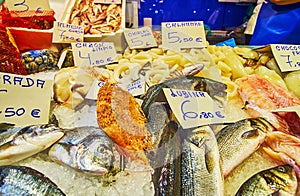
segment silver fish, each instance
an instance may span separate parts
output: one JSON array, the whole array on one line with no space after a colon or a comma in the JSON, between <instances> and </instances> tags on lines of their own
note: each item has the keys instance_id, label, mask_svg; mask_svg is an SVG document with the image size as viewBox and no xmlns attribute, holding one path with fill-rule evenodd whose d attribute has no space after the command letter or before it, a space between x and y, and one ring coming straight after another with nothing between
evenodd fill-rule
<instances>
[{"instance_id":1,"label":"silver fish","mask_svg":"<svg viewBox=\"0 0 300 196\"><path fill-rule=\"evenodd\" d=\"M7 166L0 166L0 195L5 196L23 196L30 195L49 196L47 195L56 196L63 196L65 195L59 187L48 178L38 171L26 166L18 166L11 165Z\"/></svg>"},{"instance_id":2,"label":"silver fish","mask_svg":"<svg viewBox=\"0 0 300 196\"><path fill-rule=\"evenodd\" d=\"M264 141L267 133L271 132L275 129L269 122L262 118L251 118L249 119L244 119L232 124L225 127L216 134L220 154L222 162L222 168L226 178L232 170L253 153L257 150Z\"/></svg>"},{"instance_id":3,"label":"silver fish","mask_svg":"<svg viewBox=\"0 0 300 196\"><path fill-rule=\"evenodd\" d=\"M66 131L65 135L59 142L52 146L49 152L49 156L55 161L66 165L76 170L91 174L98 175L103 175L114 169L117 169L117 165L114 165L116 159L115 155L118 155L114 147L114 143L110 140L103 130L96 127L78 127L73 129Z\"/></svg>"},{"instance_id":4,"label":"silver fish","mask_svg":"<svg viewBox=\"0 0 300 196\"><path fill-rule=\"evenodd\" d=\"M46 149L60 139L64 134L63 130L51 124L45 124L41 125L36 125L20 127L11 128L0 131L0 165L8 165L26 158L31 156Z\"/></svg>"},{"instance_id":5,"label":"silver fish","mask_svg":"<svg viewBox=\"0 0 300 196\"><path fill-rule=\"evenodd\" d=\"M221 171L220 159L218 146L217 145L217 141L213 132L210 127L207 126L194 129L189 134L187 138L183 143L182 147L181 160L181 195L192 196L205 195L220 196L224 195L224 182L223 175Z\"/></svg>"}]
</instances>

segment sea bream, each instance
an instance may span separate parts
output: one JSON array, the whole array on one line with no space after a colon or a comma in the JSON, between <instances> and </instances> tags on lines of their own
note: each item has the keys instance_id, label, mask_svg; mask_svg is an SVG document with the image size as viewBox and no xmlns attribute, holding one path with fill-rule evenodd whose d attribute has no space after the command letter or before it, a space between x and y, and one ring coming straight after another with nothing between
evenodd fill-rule
<instances>
[{"instance_id":1,"label":"sea bream","mask_svg":"<svg viewBox=\"0 0 300 196\"><path fill-rule=\"evenodd\" d=\"M236 122L227 126L222 129L216 134L220 155L222 162L222 168L226 178L230 172L253 153L257 150L264 141L266 137L267 133L274 131L274 128L269 122L262 118L251 118L249 119L244 119Z\"/></svg>"},{"instance_id":2,"label":"sea bream","mask_svg":"<svg viewBox=\"0 0 300 196\"><path fill-rule=\"evenodd\" d=\"M260 172L249 179L241 186L239 190L236 194L236 196L245 196L276 195L295 196L297 188L297 178L295 173L292 167L288 165L282 165L284 166L279 166L266 170Z\"/></svg>"},{"instance_id":3,"label":"sea bream","mask_svg":"<svg viewBox=\"0 0 300 196\"><path fill-rule=\"evenodd\" d=\"M63 196L65 195L59 187L47 177L43 174L36 170L29 167L23 166L19 166L10 165L6 166L0 166L0 196L22 196L29 195L50 196L48 195L55 196Z\"/></svg>"},{"instance_id":4,"label":"sea bream","mask_svg":"<svg viewBox=\"0 0 300 196\"><path fill-rule=\"evenodd\" d=\"M0 127L2 127L0 131L0 165L8 165L24 159L33 155L46 149L52 145L57 141L64 135L64 131L56 126L51 124L35 125L20 127L13 127L2 124Z\"/></svg>"},{"instance_id":5,"label":"sea bream","mask_svg":"<svg viewBox=\"0 0 300 196\"><path fill-rule=\"evenodd\" d=\"M49 151L49 156L55 161L66 165L78 171L79 171L95 175L103 175L116 168L118 166L114 166L114 163L116 163L116 159L115 155L119 155L114 148L114 144L105 133L102 129L95 127L78 127L66 131L64 136L61 140L51 147Z\"/></svg>"}]
</instances>

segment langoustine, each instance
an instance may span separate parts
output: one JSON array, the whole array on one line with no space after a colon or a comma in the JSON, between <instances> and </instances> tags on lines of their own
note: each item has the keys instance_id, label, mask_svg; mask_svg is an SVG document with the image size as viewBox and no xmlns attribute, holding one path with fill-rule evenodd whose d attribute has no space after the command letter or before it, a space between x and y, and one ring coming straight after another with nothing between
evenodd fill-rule
<instances>
[{"instance_id":1,"label":"langoustine","mask_svg":"<svg viewBox=\"0 0 300 196\"><path fill-rule=\"evenodd\" d=\"M282 108L300 105L300 99L293 94L279 86L272 83L267 80L256 75L249 75L249 76L238 79L235 81L239 86L238 90L241 98L245 103L246 108L248 113L253 117L257 117L261 116L265 118L272 123L274 127L281 131L300 137L300 119L295 112L274 112L274 110Z\"/></svg>"}]
</instances>

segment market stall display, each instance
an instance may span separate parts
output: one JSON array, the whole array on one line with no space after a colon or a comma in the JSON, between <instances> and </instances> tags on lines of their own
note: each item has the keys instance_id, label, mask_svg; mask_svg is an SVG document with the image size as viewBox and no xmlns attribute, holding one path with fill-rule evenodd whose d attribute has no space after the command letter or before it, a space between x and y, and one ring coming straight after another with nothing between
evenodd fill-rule
<instances>
[{"instance_id":1,"label":"market stall display","mask_svg":"<svg viewBox=\"0 0 300 196\"><path fill-rule=\"evenodd\" d=\"M10 111L0 108L0 124L1 136L0 161L1 177L12 171L19 172L18 181L30 174L34 188L39 183L49 184L47 191L55 191L61 195L142 195L245 195L256 193L295 195L299 194L300 163L299 158L299 137L300 119L295 109L291 111L278 111L285 107L300 107L299 86L299 70L282 72L272 52L243 47L217 46L206 43L206 47L174 50L163 48L160 44L156 47L137 49L126 48L123 52L119 52L115 61L102 66L77 65L70 44L55 44L41 50L25 50L19 51L16 43L9 39L9 29L3 25L3 46L12 50L13 58L6 57L9 52L0 54L1 72L5 73L26 74L27 83L32 78L50 79L53 83L52 87L51 106L48 124L17 127L4 121ZM122 28L119 16L112 12L121 12L118 4L95 6L92 1L71 1L76 3L71 8L69 22L77 24L89 20L85 27L85 34L92 34L96 30L107 34L107 30L115 32ZM164 89L172 89L172 97L185 97L184 103L180 103L182 115L186 118L212 119L211 123L183 128L165 93ZM219 110L203 111L198 105L193 106L193 110L184 112L184 104L207 95ZM0 78L0 94L10 83L7 75ZM0 193L5 193L6 177L1 178ZM215 117L223 118L224 122L212 123ZM106 19L91 21L95 17L104 17L104 12ZM23 110L18 110L14 113L20 118ZM15 69L21 69L26 72L11 72ZM19 63L7 63L9 59ZM18 83L18 79L13 82Z\"/></svg>"}]
</instances>

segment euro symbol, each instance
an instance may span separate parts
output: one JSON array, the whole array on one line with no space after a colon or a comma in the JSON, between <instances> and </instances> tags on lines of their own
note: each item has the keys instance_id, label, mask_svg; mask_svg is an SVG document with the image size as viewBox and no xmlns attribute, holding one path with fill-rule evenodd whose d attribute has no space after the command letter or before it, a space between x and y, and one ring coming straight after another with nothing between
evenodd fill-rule
<instances>
[{"instance_id":1,"label":"euro symbol","mask_svg":"<svg viewBox=\"0 0 300 196\"><path fill-rule=\"evenodd\" d=\"M40 109L33 109L31 112L31 116L35 118L40 118L39 112L40 113L41 112Z\"/></svg>"}]
</instances>

